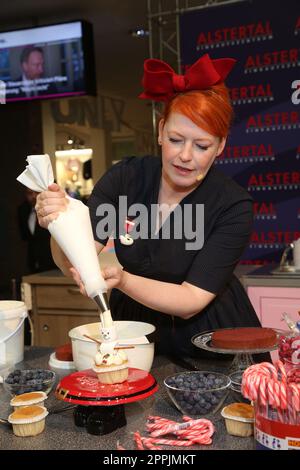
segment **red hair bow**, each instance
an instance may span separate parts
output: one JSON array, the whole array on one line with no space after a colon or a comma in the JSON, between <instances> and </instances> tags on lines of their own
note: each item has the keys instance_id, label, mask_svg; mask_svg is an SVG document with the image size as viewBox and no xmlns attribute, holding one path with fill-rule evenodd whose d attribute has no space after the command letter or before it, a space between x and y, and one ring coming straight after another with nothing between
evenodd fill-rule
<instances>
[{"instance_id":1,"label":"red hair bow","mask_svg":"<svg viewBox=\"0 0 300 470\"><path fill-rule=\"evenodd\" d=\"M194 90L202 90L207 89L212 86L225 80L231 70L236 63L236 59L227 58L212 60L207 53L200 58L188 69L184 75L176 74L174 70L166 63L158 59L147 59L144 63L144 74L142 82L144 92L139 95L140 98L147 99L151 99L157 101L167 101L172 98L175 94L182 92L186 92Z\"/></svg>"}]
</instances>

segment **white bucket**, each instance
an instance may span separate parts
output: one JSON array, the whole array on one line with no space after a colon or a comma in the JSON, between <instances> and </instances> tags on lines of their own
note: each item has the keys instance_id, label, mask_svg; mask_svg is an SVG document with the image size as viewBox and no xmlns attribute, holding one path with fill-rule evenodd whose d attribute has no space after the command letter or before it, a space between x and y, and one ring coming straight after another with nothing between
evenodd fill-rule
<instances>
[{"instance_id":1,"label":"white bucket","mask_svg":"<svg viewBox=\"0 0 300 470\"><path fill-rule=\"evenodd\" d=\"M15 364L22 361L24 357L24 321L27 316L27 311L25 303L20 301L8 301L0 301L0 364L6 364L11 363Z\"/></svg>"},{"instance_id":2,"label":"white bucket","mask_svg":"<svg viewBox=\"0 0 300 470\"><path fill-rule=\"evenodd\" d=\"M152 366L154 355L154 344L151 339L152 334L155 330L155 326L144 322L126 321L114 321L117 330L118 344L133 344L136 346L132 349L126 349L125 351L128 358L129 367L150 371ZM85 337L84 334L100 340L100 323L92 323L73 328L69 332L69 336L72 341L72 350L74 363L77 370L83 370L91 368L94 364L94 358L97 352L97 344L93 341Z\"/></svg>"}]
</instances>

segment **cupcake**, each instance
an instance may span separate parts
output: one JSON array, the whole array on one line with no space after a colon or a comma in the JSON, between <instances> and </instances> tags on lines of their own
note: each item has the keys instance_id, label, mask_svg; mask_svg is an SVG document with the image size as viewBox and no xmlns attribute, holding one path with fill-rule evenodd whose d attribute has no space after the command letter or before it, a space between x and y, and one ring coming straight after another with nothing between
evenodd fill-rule
<instances>
[{"instance_id":1,"label":"cupcake","mask_svg":"<svg viewBox=\"0 0 300 470\"><path fill-rule=\"evenodd\" d=\"M45 407L37 405L32 405L30 406L20 407L11 414L9 415L8 420L12 425L14 434L17 436L25 437L26 436L35 436L43 432L45 425L45 417L49 414Z\"/></svg>"},{"instance_id":2,"label":"cupcake","mask_svg":"<svg viewBox=\"0 0 300 470\"><path fill-rule=\"evenodd\" d=\"M124 351L116 350L111 353L104 353L98 352L96 355L94 360L95 362L93 369L96 373L99 381L104 384L112 384L121 383L128 379L128 363L127 356Z\"/></svg>"},{"instance_id":3,"label":"cupcake","mask_svg":"<svg viewBox=\"0 0 300 470\"><path fill-rule=\"evenodd\" d=\"M14 407L15 410L20 409L18 408L31 405L35 405L44 406L44 402L47 398L47 396L45 392L37 391L39 392L31 392L18 395L12 398L11 402L10 400L10 405Z\"/></svg>"},{"instance_id":4,"label":"cupcake","mask_svg":"<svg viewBox=\"0 0 300 470\"><path fill-rule=\"evenodd\" d=\"M241 403L233 403L223 408L221 414L225 419L226 428L228 433L235 436L245 437L249 437L253 434L254 412L253 406L249 404Z\"/></svg>"}]
</instances>

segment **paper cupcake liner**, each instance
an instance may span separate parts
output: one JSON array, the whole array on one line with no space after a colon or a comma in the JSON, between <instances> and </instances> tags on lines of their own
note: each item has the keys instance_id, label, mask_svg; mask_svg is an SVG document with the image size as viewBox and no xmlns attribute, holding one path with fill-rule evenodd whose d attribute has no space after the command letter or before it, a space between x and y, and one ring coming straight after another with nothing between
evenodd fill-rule
<instances>
[{"instance_id":1,"label":"paper cupcake liner","mask_svg":"<svg viewBox=\"0 0 300 470\"><path fill-rule=\"evenodd\" d=\"M41 413L37 416L25 418L14 418L13 415L15 412L9 415L8 419L9 423L14 424L28 424L35 423L42 420L49 414L46 408L45 407L36 405L41 411Z\"/></svg>"},{"instance_id":2,"label":"paper cupcake liner","mask_svg":"<svg viewBox=\"0 0 300 470\"><path fill-rule=\"evenodd\" d=\"M42 406L44 405L44 401L48 398L46 393L44 392L29 392L12 398L11 402L10 400L10 405L16 408L18 408L22 406L37 405ZM38 394L40 396L35 398L30 399L26 399L26 396L28 396L32 395L32 393ZM20 400L21 396L22 398L24 395L24 399Z\"/></svg>"},{"instance_id":3,"label":"paper cupcake liner","mask_svg":"<svg viewBox=\"0 0 300 470\"><path fill-rule=\"evenodd\" d=\"M45 427L45 419L35 423L23 424L12 424L14 434L19 437L26 437L35 436L42 433L44 431Z\"/></svg>"},{"instance_id":4,"label":"paper cupcake liner","mask_svg":"<svg viewBox=\"0 0 300 470\"><path fill-rule=\"evenodd\" d=\"M97 374L99 382L103 384L113 384L122 383L126 381L128 377L128 368L123 369L125 368L114 371L108 372L102 372Z\"/></svg>"},{"instance_id":5,"label":"paper cupcake liner","mask_svg":"<svg viewBox=\"0 0 300 470\"><path fill-rule=\"evenodd\" d=\"M111 372L121 370L127 368L128 368L128 362L118 365L104 366L105 365L96 366L96 364L93 368L93 369L96 373L100 373Z\"/></svg>"}]
</instances>

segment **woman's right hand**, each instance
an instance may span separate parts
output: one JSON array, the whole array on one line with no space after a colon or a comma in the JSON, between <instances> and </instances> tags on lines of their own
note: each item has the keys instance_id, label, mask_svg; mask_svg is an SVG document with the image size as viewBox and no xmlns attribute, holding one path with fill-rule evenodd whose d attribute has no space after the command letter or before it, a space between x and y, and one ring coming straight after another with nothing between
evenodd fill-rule
<instances>
[{"instance_id":1,"label":"woman's right hand","mask_svg":"<svg viewBox=\"0 0 300 470\"><path fill-rule=\"evenodd\" d=\"M65 191L60 188L56 183L52 183L54 184L49 185L48 190L40 193L37 197L35 208L39 225L44 228L48 228L49 224L58 217L59 213L66 210L68 205L68 200Z\"/></svg>"}]
</instances>

